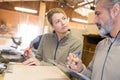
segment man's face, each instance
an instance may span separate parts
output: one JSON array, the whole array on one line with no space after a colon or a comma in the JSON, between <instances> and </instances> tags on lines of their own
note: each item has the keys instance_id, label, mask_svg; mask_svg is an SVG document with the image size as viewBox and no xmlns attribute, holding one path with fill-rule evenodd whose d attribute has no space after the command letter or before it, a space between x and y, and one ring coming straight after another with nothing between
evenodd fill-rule
<instances>
[{"instance_id":1,"label":"man's face","mask_svg":"<svg viewBox=\"0 0 120 80\"><path fill-rule=\"evenodd\" d=\"M106 8L102 7L101 3L98 3L96 6L95 15L96 15L94 20L95 24L97 24L99 31L100 35L102 36L106 36L112 31L113 27L113 21L110 14L110 10L109 12Z\"/></svg>"}]
</instances>

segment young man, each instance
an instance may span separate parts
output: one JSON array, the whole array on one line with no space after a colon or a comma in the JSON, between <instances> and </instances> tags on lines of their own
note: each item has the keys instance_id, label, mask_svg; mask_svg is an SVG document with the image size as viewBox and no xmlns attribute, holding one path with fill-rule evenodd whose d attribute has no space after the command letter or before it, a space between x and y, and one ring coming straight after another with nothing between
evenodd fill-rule
<instances>
[{"instance_id":1,"label":"young man","mask_svg":"<svg viewBox=\"0 0 120 80\"><path fill-rule=\"evenodd\" d=\"M76 71L81 72L87 76L92 80L119 80L120 78L120 69L119 71L120 66L119 61L120 63L120 21L120 0L96 0L96 4L95 15L96 15L94 20L95 24L97 24L98 27L100 32L100 35L106 37L105 39L100 42L99 43L96 48L96 49L94 57L89 65L87 69L84 68L80 59L76 58L77 57L73 54L69 54L68 61L68 65L73 69Z\"/></svg>"}]
</instances>

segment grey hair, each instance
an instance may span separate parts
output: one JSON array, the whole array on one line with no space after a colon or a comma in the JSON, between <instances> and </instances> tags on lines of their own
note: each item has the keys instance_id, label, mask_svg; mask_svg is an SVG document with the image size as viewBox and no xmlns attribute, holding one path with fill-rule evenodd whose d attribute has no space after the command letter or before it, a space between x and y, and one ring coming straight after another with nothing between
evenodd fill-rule
<instances>
[{"instance_id":1,"label":"grey hair","mask_svg":"<svg viewBox=\"0 0 120 80\"><path fill-rule=\"evenodd\" d=\"M107 8L108 9L112 8L114 5L115 4L119 4L120 6L120 0L95 0L95 4L96 4L101 1L103 2L103 7Z\"/></svg>"}]
</instances>

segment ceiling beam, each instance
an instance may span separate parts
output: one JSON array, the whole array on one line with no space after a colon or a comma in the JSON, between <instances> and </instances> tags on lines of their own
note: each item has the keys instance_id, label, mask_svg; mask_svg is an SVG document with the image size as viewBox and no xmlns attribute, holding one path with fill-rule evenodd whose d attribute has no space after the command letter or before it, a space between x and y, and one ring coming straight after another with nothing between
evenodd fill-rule
<instances>
[{"instance_id":1,"label":"ceiling beam","mask_svg":"<svg viewBox=\"0 0 120 80\"><path fill-rule=\"evenodd\" d=\"M79 6L74 7L74 9L76 9L84 6L92 3L94 4L94 1L90 1L92 2L88 2Z\"/></svg>"},{"instance_id":2,"label":"ceiling beam","mask_svg":"<svg viewBox=\"0 0 120 80\"><path fill-rule=\"evenodd\" d=\"M44 23L45 19L46 7L46 3L42 2L40 3L39 16L39 26L43 28L42 33L44 33L44 27L43 29L44 26L45 21Z\"/></svg>"},{"instance_id":3,"label":"ceiling beam","mask_svg":"<svg viewBox=\"0 0 120 80\"><path fill-rule=\"evenodd\" d=\"M0 0L0 2L7 2L18 1L57 1L55 0Z\"/></svg>"}]
</instances>

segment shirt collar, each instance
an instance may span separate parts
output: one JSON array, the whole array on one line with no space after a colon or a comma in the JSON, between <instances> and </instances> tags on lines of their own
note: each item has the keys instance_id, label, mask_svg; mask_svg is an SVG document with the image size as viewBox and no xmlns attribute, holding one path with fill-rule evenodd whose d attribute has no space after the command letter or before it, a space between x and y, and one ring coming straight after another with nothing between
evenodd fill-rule
<instances>
[{"instance_id":1,"label":"shirt collar","mask_svg":"<svg viewBox=\"0 0 120 80\"><path fill-rule=\"evenodd\" d=\"M70 36L71 32L71 30L69 28L66 34L61 40L66 39ZM57 40L57 35L54 29L53 34L53 35Z\"/></svg>"}]
</instances>

